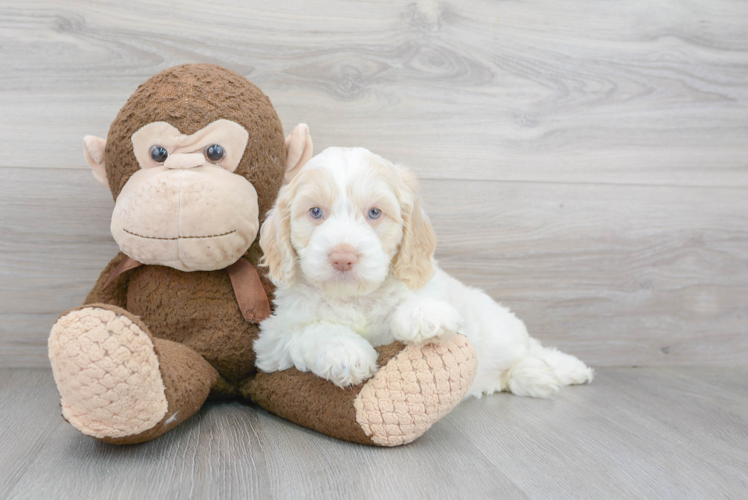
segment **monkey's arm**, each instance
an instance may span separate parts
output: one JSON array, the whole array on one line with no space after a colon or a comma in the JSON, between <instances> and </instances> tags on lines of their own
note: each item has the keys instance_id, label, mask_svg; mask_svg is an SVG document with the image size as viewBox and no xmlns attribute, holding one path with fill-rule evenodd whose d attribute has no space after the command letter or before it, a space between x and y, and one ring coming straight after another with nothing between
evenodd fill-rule
<instances>
[{"instance_id":1,"label":"monkey's arm","mask_svg":"<svg viewBox=\"0 0 748 500\"><path fill-rule=\"evenodd\" d=\"M102 272L93 288L85 300L83 304L102 303L112 305L126 309L127 297L127 291L129 283L129 273L124 273L119 276L104 290L104 285L119 263L126 258L125 254L121 252L113 259L112 259Z\"/></svg>"},{"instance_id":2,"label":"monkey's arm","mask_svg":"<svg viewBox=\"0 0 748 500\"><path fill-rule=\"evenodd\" d=\"M468 391L477 371L477 358L473 348L463 335L455 335L453 339L442 345L407 345L397 342L376 348L379 368L375 376L358 385L342 388L310 372L303 372L293 367L286 370L267 373L260 371L241 388L242 394L270 412L295 423L335 438L369 445L394 446L409 443L425 433L428 428L455 407Z\"/></svg>"}]
</instances>

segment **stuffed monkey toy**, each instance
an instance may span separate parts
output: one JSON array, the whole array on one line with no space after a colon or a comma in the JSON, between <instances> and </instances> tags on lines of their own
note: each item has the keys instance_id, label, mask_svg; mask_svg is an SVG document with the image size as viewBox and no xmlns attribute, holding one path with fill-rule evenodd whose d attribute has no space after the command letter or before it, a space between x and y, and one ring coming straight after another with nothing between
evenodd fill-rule
<instances>
[{"instance_id":1,"label":"stuffed monkey toy","mask_svg":"<svg viewBox=\"0 0 748 500\"><path fill-rule=\"evenodd\" d=\"M96 179L111 190L115 203L110 230L121 252L108 264L82 306L64 313L50 330L49 353L64 418L83 434L111 444L141 443L160 436L197 412L208 398L239 398L249 400L288 420L336 438L373 445L392 446L413 441L457 404L469 387L476 370L475 353L462 335L443 346L407 346L397 343L379 348L379 370L374 377L355 387L343 389L311 374L292 369L269 374L256 371L253 343L258 334L260 321L271 314L273 286L260 267L259 225L274 202L283 180L311 157L312 145L306 125L300 125L284 140L282 126L268 97L242 76L213 64L175 66L147 80L127 101L111 125L106 140L90 136L84 138L84 155Z\"/></svg>"}]
</instances>

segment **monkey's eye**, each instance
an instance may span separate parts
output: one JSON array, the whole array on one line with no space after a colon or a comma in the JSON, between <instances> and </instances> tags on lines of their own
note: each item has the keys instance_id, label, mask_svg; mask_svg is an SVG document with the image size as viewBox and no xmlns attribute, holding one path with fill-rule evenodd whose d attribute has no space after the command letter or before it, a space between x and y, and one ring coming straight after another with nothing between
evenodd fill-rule
<instances>
[{"instance_id":1,"label":"monkey's eye","mask_svg":"<svg viewBox=\"0 0 748 500\"><path fill-rule=\"evenodd\" d=\"M208 146L205 151L205 155L208 160L214 163L220 162L225 156L225 151L223 147L217 144L213 144L215 145Z\"/></svg>"},{"instance_id":2,"label":"monkey's eye","mask_svg":"<svg viewBox=\"0 0 748 500\"><path fill-rule=\"evenodd\" d=\"M309 210L309 212L310 216L314 219L320 219L323 217L323 213L320 207L314 207Z\"/></svg>"},{"instance_id":3,"label":"monkey's eye","mask_svg":"<svg viewBox=\"0 0 748 500\"><path fill-rule=\"evenodd\" d=\"M368 211L368 215L369 219L374 220L380 217L381 213L381 210L377 208L372 208Z\"/></svg>"},{"instance_id":4,"label":"monkey's eye","mask_svg":"<svg viewBox=\"0 0 748 500\"><path fill-rule=\"evenodd\" d=\"M153 146L150 150L151 157L155 162L160 164L164 163L168 156L168 151L164 148L160 146Z\"/></svg>"}]
</instances>

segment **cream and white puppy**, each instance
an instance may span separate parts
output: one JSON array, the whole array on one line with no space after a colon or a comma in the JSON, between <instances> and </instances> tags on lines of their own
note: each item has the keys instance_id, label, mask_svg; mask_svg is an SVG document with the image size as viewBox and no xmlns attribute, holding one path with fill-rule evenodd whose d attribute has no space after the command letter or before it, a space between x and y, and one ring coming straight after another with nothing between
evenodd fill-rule
<instances>
[{"instance_id":1,"label":"cream and white puppy","mask_svg":"<svg viewBox=\"0 0 748 500\"><path fill-rule=\"evenodd\" d=\"M416 177L409 171L361 148L329 148L310 160L280 191L279 197L261 229L261 244L271 279L277 285L274 314L261 324L261 332L255 346L257 368L269 372L291 368L312 372L341 386L356 384L375 374L377 357L374 347L398 340L408 343L444 342L458 332L466 336L478 352L478 373L468 394L474 396L507 390L519 395L550 398L563 385L591 382L593 371L575 357L544 346L528 335L524 322L480 290L466 286L437 267L433 257L437 239L418 198Z\"/></svg>"}]
</instances>

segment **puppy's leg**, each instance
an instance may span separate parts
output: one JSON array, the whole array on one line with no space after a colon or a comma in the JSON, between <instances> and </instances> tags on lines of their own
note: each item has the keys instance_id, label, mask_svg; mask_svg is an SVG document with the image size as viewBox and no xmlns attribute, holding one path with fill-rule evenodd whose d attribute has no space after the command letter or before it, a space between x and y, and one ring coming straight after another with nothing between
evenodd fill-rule
<instances>
[{"instance_id":1,"label":"puppy's leg","mask_svg":"<svg viewBox=\"0 0 748 500\"><path fill-rule=\"evenodd\" d=\"M269 325L263 325L263 330L254 345L256 356L256 366L263 371L270 372L296 367L299 371L309 371L341 387L357 384L371 377L377 370L377 353L368 341L345 326L326 323L317 323L285 332L279 331Z\"/></svg>"},{"instance_id":2,"label":"puppy's leg","mask_svg":"<svg viewBox=\"0 0 748 500\"><path fill-rule=\"evenodd\" d=\"M462 322L461 314L451 305L444 301L431 298L415 297L407 300L396 308L391 321L391 329L394 338L402 342L419 344L432 343L442 344L451 340L458 331Z\"/></svg>"},{"instance_id":3,"label":"puppy's leg","mask_svg":"<svg viewBox=\"0 0 748 500\"><path fill-rule=\"evenodd\" d=\"M308 369L318 376L330 381L341 387L357 384L372 377L377 369L377 353L371 344L363 338L345 327L332 328L321 342L314 340L311 335L307 335L292 355L300 362L294 363L297 367L306 365ZM315 331L315 337L319 337Z\"/></svg>"}]
</instances>

